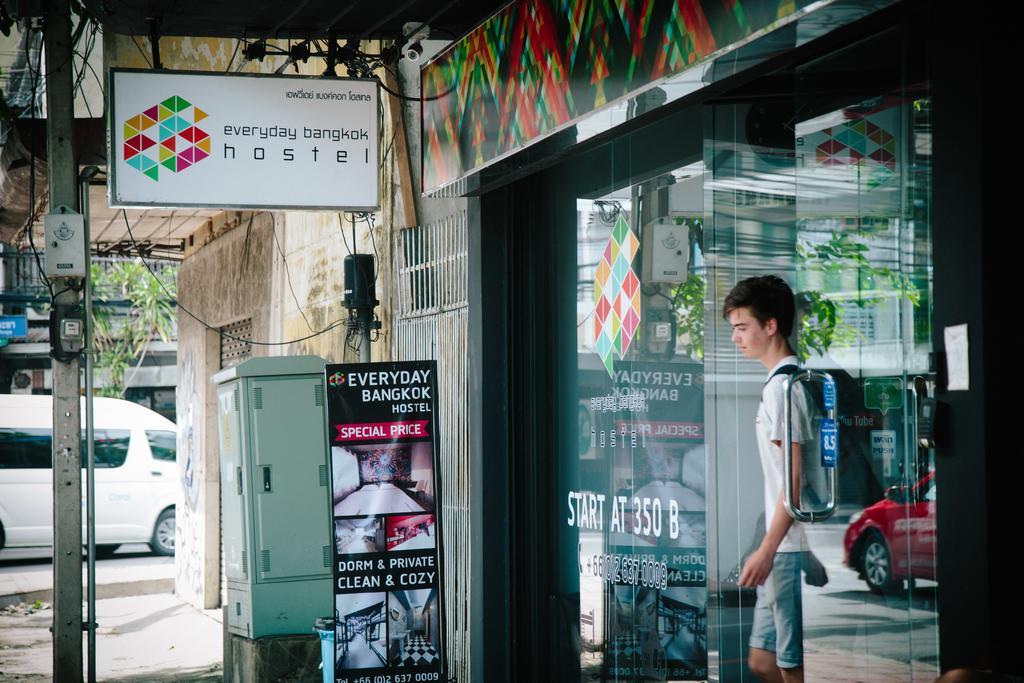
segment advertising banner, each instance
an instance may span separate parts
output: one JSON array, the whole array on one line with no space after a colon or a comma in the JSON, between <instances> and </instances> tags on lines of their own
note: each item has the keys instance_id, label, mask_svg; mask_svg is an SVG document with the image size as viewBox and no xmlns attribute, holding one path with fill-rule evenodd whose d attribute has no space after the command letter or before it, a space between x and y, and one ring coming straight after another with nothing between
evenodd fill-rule
<instances>
[{"instance_id":1,"label":"advertising banner","mask_svg":"<svg viewBox=\"0 0 1024 683\"><path fill-rule=\"evenodd\" d=\"M576 487L566 493L564 523L577 534L580 604L581 672L588 678L641 680L702 680L707 678L706 473L703 364L685 361L664 362L617 361L610 376L602 371L580 371L580 467Z\"/></svg>"},{"instance_id":2,"label":"advertising banner","mask_svg":"<svg viewBox=\"0 0 1024 683\"><path fill-rule=\"evenodd\" d=\"M436 363L432 361L327 365L328 441L331 447L331 462L334 551L335 683L396 683L444 680L442 599L441 587L438 465L436 455Z\"/></svg>"},{"instance_id":3,"label":"advertising banner","mask_svg":"<svg viewBox=\"0 0 1024 683\"><path fill-rule=\"evenodd\" d=\"M372 210L379 207L379 94L377 81L364 79L331 79L253 74L232 74L112 69L108 75L108 156L110 160L109 203L111 207L184 207Z\"/></svg>"}]
</instances>

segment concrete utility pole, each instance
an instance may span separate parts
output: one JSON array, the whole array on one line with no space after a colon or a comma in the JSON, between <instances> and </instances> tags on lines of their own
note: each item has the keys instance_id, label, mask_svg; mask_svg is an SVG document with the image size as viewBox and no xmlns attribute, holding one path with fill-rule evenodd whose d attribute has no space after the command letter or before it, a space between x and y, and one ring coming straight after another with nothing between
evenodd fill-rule
<instances>
[{"instance_id":1,"label":"concrete utility pole","mask_svg":"<svg viewBox=\"0 0 1024 683\"><path fill-rule=\"evenodd\" d=\"M76 353L69 358L52 360L53 394L53 429L52 448L54 499L54 575L53 676L56 681L80 681L82 677L82 533L80 386L80 356ZM44 26L46 100L49 207L77 207L77 171L72 146L72 130L74 118L72 69L71 18L69 0L51 0L48 5ZM55 291L53 308L74 307L80 303L78 278L56 278L52 280ZM51 335L61 334L51 326Z\"/></svg>"}]
</instances>

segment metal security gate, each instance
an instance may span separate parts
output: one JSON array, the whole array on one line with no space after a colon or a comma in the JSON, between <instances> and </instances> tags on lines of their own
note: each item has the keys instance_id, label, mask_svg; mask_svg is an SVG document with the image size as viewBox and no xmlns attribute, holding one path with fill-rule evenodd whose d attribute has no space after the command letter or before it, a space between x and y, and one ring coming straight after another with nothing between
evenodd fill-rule
<instances>
[{"instance_id":1,"label":"metal security gate","mask_svg":"<svg viewBox=\"0 0 1024 683\"><path fill-rule=\"evenodd\" d=\"M439 460L441 464L443 552L447 630L446 653L451 675L459 683L467 683L471 680L469 631L471 550L470 543L470 456L467 378L468 374L467 219L464 211L430 224L401 230L395 243L394 262L397 266L396 309L392 350L394 360L436 359L438 366L438 398Z\"/></svg>"}]
</instances>

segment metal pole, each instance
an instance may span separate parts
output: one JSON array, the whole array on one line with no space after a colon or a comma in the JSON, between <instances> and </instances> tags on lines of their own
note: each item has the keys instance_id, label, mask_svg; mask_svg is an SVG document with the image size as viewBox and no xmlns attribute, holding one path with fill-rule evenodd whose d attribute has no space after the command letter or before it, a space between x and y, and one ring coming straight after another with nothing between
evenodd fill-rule
<instances>
[{"instance_id":1,"label":"metal pole","mask_svg":"<svg viewBox=\"0 0 1024 683\"><path fill-rule=\"evenodd\" d=\"M53 585L54 589L53 661L53 678L64 683L82 680L82 541L80 360L76 353L69 361L52 361L53 389L53 427L52 440L54 523ZM71 19L69 0L53 0L48 4L44 27L47 125L47 158L50 207L77 205L77 171L72 146L73 106ZM78 279L57 278L52 281L56 289L54 304L74 306L80 303L79 293L70 286Z\"/></svg>"},{"instance_id":2,"label":"metal pole","mask_svg":"<svg viewBox=\"0 0 1024 683\"><path fill-rule=\"evenodd\" d=\"M359 363L367 363L371 362L371 331L368 322L363 322L360 326L360 346Z\"/></svg>"},{"instance_id":3,"label":"metal pole","mask_svg":"<svg viewBox=\"0 0 1024 683\"><path fill-rule=\"evenodd\" d=\"M92 166L83 171L80 186L86 248L85 307L85 399L87 466L86 514L87 520L87 616L86 626L88 638L87 651L87 679L89 683L96 683L96 587L95 504L94 413L93 375L95 351L93 347L93 322L92 303L90 206L89 195L90 179L99 170Z\"/></svg>"},{"instance_id":4,"label":"metal pole","mask_svg":"<svg viewBox=\"0 0 1024 683\"><path fill-rule=\"evenodd\" d=\"M367 363L371 362L371 333L373 318L373 308L372 304L368 309L364 308L360 308L357 318L359 327L358 327L360 335L359 358L359 363ZM350 217L352 232L352 241L354 253L358 253L358 248L356 239L355 218L353 213Z\"/></svg>"}]
</instances>

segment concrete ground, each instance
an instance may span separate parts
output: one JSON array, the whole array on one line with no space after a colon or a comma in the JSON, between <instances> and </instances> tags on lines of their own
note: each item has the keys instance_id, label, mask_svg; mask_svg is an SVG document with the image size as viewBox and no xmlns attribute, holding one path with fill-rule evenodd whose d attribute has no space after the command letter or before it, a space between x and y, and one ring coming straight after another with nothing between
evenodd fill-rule
<instances>
[{"instance_id":1,"label":"concrete ground","mask_svg":"<svg viewBox=\"0 0 1024 683\"><path fill-rule=\"evenodd\" d=\"M173 596L174 559L147 555L142 548L127 547L112 558L97 562L97 679L109 681L220 681L222 674L222 613L220 609L198 610ZM12 560L7 553L0 560L0 681L52 681L52 652L50 628L53 619L52 602L52 565L47 561Z\"/></svg>"}]
</instances>

